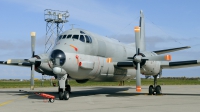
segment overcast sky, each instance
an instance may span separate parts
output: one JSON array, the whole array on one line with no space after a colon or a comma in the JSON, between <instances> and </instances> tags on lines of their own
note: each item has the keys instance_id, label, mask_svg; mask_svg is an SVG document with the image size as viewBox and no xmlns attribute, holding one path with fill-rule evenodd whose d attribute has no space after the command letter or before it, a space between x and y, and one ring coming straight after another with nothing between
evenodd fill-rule
<instances>
[{"instance_id":1,"label":"overcast sky","mask_svg":"<svg viewBox=\"0 0 200 112\"><path fill-rule=\"evenodd\" d=\"M138 26L139 16L140 10L143 10L145 17L147 50L151 51L184 46L191 46L192 48L187 50L171 53L173 61L200 59L200 9L200 0L168 0L164 1L158 0L30 0L32 1L24 0L0 0L0 52L0 60L6 60L12 58L28 58L31 56L30 39L30 32L35 31L37 35L37 40L36 55L44 52L44 44L46 29L46 24L44 20L44 9L51 9L64 11L68 9L70 16L68 19L69 21L64 27L65 30L69 29L71 24L75 24L74 28L81 28L105 36L115 38L125 43L130 43L134 42L134 34L133 30L134 26ZM4 66L0 65L0 79L7 78L19 78L30 79L30 68L25 68L9 66ZM163 76L170 76L179 77L183 76L192 77L200 77L200 67L194 67L194 68L163 70ZM36 74L35 78L41 78L41 74Z\"/></svg>"}]
</instances>

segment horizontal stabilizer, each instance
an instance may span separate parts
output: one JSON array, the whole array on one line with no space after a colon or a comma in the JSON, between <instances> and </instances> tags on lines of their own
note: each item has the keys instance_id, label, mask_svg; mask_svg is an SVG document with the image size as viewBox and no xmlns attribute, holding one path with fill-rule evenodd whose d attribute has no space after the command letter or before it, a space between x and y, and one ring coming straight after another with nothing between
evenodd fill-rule
<instances>
[{"instance_id":1,"label":"horizontal stabilizer","mask_svg":"<svg viewBox=\"0 0 200 112\"><path fill-rule=\"evenodd\" d=\"M200 60L189 60L187 61L183 61L169 62L161 62L161 68L164 69L169 69L182 68L191 67L200 66Z\"/></svg>"},{"instance_id":2,"label":"horizontal stabilizer","mask_svg":"<svg viewBox=\"0 0 200 112\"><path fill-rule=\"evenodd\" d=\"M173 52L186 49L191 48L190 46L184 46L186 47L181 47L168 49L163 50L153 51L154 52L159 55L161 54L170 53L168 52Z\"/></svg>"}]
</instances>

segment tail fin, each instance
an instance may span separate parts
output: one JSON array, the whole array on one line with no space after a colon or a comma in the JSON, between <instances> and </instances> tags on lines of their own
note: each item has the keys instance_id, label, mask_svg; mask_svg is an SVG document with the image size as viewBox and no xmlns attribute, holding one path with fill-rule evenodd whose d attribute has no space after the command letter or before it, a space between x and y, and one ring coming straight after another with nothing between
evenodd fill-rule
<instances>
[{"instance_id":1,"label":"tail fin","mask_svg":"<svg viewBox=\"0 0 200 112\"><path fill-rule=\"evenodd\" d=\"M141 52L146 50L145 36L145 28L144 17L142 9L140 12L140 20L139 24L140 30L140 36L141 42L140 40L141 44L140 42L140 48Z\"/></svg>"}]
</instances>

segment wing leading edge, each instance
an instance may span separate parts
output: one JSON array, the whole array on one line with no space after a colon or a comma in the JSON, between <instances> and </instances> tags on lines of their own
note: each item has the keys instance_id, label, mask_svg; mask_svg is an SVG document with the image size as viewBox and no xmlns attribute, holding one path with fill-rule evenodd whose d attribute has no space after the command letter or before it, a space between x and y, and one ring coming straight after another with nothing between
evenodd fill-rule
<instances>
[{"instance_id":1,"label":"wing leading edge","mask_svg":"<svg viewBox=\"0 0 200 112\"><path fill-rule=\"evenodd\" d=\"M184 46L186 47L181 47L168 49L163 50L153 51L154 52L159 55L161 54L170 53L168 52L173 52L186 49L191 48L190 46Z\"/></svg>"},{"instance_id":2,"label":"wing leading edge","mask_svg":"<svg viewBox=\"0 0 200 112\"><path fill-rule=\"evenodd\" d=\"M191 67L200 66L200 60L189 60L187 61L177 61L173 62L161 61L161 65L160 65L162 69L171 69L182 68L186 68ZM114 66L119 67L125 69L134 69L134 67L133 62L118 62L114 63Z\"/></svg>"},{"instance_id":3,"label":"wing leading edge","mask_svg":"<svg viewBox=\"0 0 200 112\"><path fill-rule=\"evenodd\" d=\"M191 67L200 66L200 60L189 60L187 61L183 61L169 62L161 62L161 68L164 69L169 69L182 68Z\"/></svg>"}]
</instances>

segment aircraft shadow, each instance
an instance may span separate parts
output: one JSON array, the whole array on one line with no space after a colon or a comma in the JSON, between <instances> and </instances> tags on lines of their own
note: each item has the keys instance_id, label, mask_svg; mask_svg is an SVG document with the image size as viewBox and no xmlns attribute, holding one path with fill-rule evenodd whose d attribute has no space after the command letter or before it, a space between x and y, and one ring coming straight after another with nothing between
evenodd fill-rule
<instances>
[{"instance_id":1,"label":"aircraft shadow","mask_svg":"<svg viewBox=\"0 0 200 112\"><path fill-rule=\"evenodd\" d=\"M87 96L98 95L103 94L107 96L105 97L109 97L124 96L133 96L133 95L125 93L120 95L120 94L117 93L119 92L128 91L128 90L132 88L130 87L121 88L117 88L115 87L116 88L108 87L110 88L106 87L107 88L99 87L95 87L89 90L85 90L73 91L73 87L72 89L72 93L70 94L70 98L80 97ZM56 100L59 99L58 96L58 92L45 92L44 90L44 93L54 95L56 98ZM41 96L39 96L33 94L28 96L30 97L28 98L35 99L36 99Z\"/></svg>"},{"instance_id":2,"label":"aircraft shadow","mask_svg":"<svg viewBox=\"0 0 200 112\"><path fill-rule=\"evenodd\" d=\"M135 91L135 88L131 87L118 88L114 87L105 87L107 88L101 87L93 87L92 89L90 88L89 90L85 90L73 91L73 87L72 89L72 93L70 94L70 98L80 97L84 96L101 95L103 94L104 95L107 97L122 97L133 96L144 95L148 95L148 93L144 93L130 92L126 92L130 89L134 89ZM38 93L42 91L26 91L20 90L22 91L0 91L0 96L2 92L3 93L7 93L7 95L18 96L23 96L27 95L29 99L44 99L44 98L35 94L35 93L39 92ZM168 95L175 96L173 95L182 96L200 96L200 94L193 94L177 93L164 93L161 95L157 95L160 96ZM57 98L55 99L58 100L58 92L54 92L44 91L41 93L51 94L49 95L53 95ZM150 94L149 96L151 96Z\"/></svg>"},{"instance_id":3,"label":"aircraft shadow","mask_svg":"<svg viewBox=\"0 0 200 112\"><path fill-rule=\"evenodd\" d=\"M199 94L190 94L178 93L164 93L161 95L171 95L175 96L173 95L182 96L200 96L200 92Z\"/></svg>"}]
</instances>

